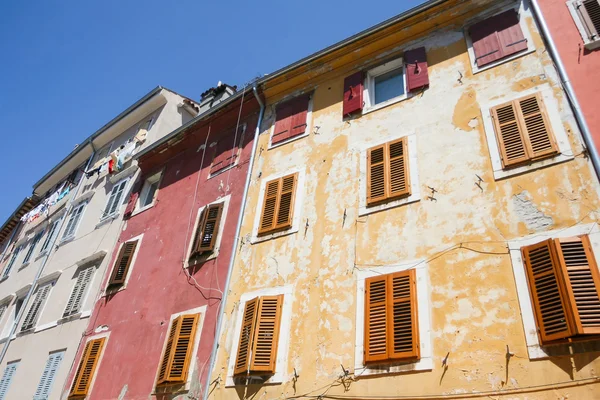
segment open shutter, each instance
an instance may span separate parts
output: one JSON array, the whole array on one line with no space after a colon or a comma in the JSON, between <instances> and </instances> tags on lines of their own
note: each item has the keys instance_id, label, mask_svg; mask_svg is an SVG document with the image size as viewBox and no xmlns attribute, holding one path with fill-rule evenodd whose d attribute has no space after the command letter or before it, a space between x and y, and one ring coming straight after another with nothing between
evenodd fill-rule
<instances>
[{"instance_id":1,"label":"open shutter","mask_svg":"<svg viewBox=\"0 0 600 400\"><path fill-rule=\"evenodd\" d=\"M344 83L343 113L343 117L358 111L362 111L363 107L363 87L364 75L362 71L353 74L345 78Z\"/></svg>"},{"instance_id":2,"label":"open shutter","mask_svg":"<svg viewBox=\"0 0 600 400\"><path fill-rule=\"evenodd\" d=\"M125 210L124 214L124 218L129 218L134 211L139 197L142 186L146 179L138 179L134 185Z\"/></svg>"},{"instance_id":3,"label":"open shutter","mask_svg":"<svg viewBox=\"0 0 600 400\"><path fill-rule=\"evenodd\" d=\"M275 369L281 316L281 310L283 303L283 294L276 296L264 296L260 298L258 306L258 314L253 341L250 368L250 371L261 373L274 373Z\"/></svg>"},{"instance_id":4,"label":"open shutter","mask_svg":"<svg viewBox=\"0 0 600 400\"><path fill-rule=\"evenodd\" d=\"M417 359L420 354L418 322L415 270L411 270L395 273L388 276L387 304L388 332L387 336L388 340L388 355L391 360Z\"/></svg>"},{"instance_id":5,"label":"open shutter","mask_svg":"<svg viewBox=\"0 0 600 400\"><path fill-rule=\"evenodd\" d=\"M5 400L9 388L17 368L19 362L14 362L6 365L2 378L0 381L0 400Z\"/></svg>"},{"instance_id":6,"label":"open shutter","mask_svg":"<svg viewBox=\"0 0 600 400\"><path fill-rule=\"evenodd\" d=\"M367 204L373 204L386 199L386 158L386 145L381 145L368 150L367 161Z\"/></svg>"},{"instance_id":7,"label":"open shutter","mask_svg":"<svg viewBox=\"0 0 600 400\"><path fill-rule=\"evenodd\" d=\"M190 362L193 356L192 353L196 329L199 317L199 314L193 314L191 315L183 315L178 318L177 331L174 339L171 345L172 356L170 357L171 361L166 379L169 383L186 382Z\"/></svg>"},{"instance_id":8,"label":"open shutter","mask_svg":"<svg viewBox=\"0 0 600 400\"><path fill-rule=\"evenodd\" d=\"M575 3L576 10L583 24L589 41L594 41L599 39L600 27L600 2L597 0L583 0Z\"/></svg>"},{"instance_id":9,"label":"open shutter","mask_svg":"<svg viewBox=\"0 0 600 400\"><path fill-rule=\"evenodd\" d=\"M387 276L384 275L366 279L365 300L365 322L364 359L365 363L381 362L387 360L388 356L388 309L387 304L388 300L387 287Z\"/></svg>"},{"instance_id":10,"label":"open shutter","mask_svg":"<svg viewBox=\"0 0 600 400\"><path fill-rule=\"evenodd\" d=\"M573 324L569 313L568 302L561 271L553 241L550 239L540 243L522 248L522 252L528 279L529 287L539 333L542 344L555 340L565 338L573 335Z\"/></svg>"},{"instance_id":11,"label":"open shutter","mask_svg":"<svg viewBox=\"0 0 600 400\"><path fill-rule=\"evenodd\" d=\"M203 211L200 222L198 226L195 249L195 254L206 252L214 250L218 233L220 221L223 209L223 203L219 203L208 206Z\"/></svg>"},{"instance_id":12,"label":"open shutter","mask_svg":"<svg viewBox=\"0 0 600 400\"><path fill-rule=\"evenodd\" d=\"M33 398L35 400L47 400L49 396L56 373L65 353L63 352L50 354L50 355L45 366L43 373Z\"/></svg>"},{"instance_id":13,"label":"open shutter","mask_svg":"<svg viewBox=\"0 0 600 400\"><path fill-rule=\"evenodd\" d=\"M246 302L243 316L237 353L234 371L234 375L238 375L247 373L249 369L251 357L251 352L257 316L259 299L256 298Z\"/></svg>"},{"instance_id":14,"label":"open shutter","mask_svg":"<svg viewBox=\"0 0 600 400\"><path fill-rule=\"evenodd\" d=\"M569 300L569 308L573 315L576 334L600 334L600 278L598 269L588 235L578 237L555 239L555 243L558 255L561 262L562 273L566 282L567 295Z\"/></svg>"},{"instance_id":15,"label":"open shutter","mask_svg":"<svg viewBox=\"0 0 600 400\"><path fill-rule=\"evenodd\" d=\"M116 285L120 285L124 283L127 275L128 270L131 264L135 250L137 246L138 240L135 241L125 242L122 246L112 271L111 277L109 281L109 286Z\"/></svg>"},{"instance_id":16,"label":"open shutter","mask_svg":"<svg viewBox=\"0 0 600 400\"><path fill-rule=\"evenodd\" d=\"M235 141L235 133L229 133L219 140L216 146L215 156L211 165L210 169L210 173L213 174L234 164L236 160L238 153L238 147Z\"/></svg>"},{"instance_id":17,"label":"open shutter","mask_svg":"<svg viewBox=\"0 0 600 400\"><path fill-rule=\"evenodd\" d=\"M264 198L263 206L261 216L260 225L258 233L265 233L271 231L275 225L277 204L278 200L280 182L280 178L267 183Z\"/></svg>"},{"instance_id":18,"label":"open shutter","mask_svg":"<svg viewBox=\"0 0 600 400\"><path fill-rule=\"evenodd\" d=\"M157 385L167 382L170 374L170 370L173 359L174 353L174 343L176 343L178 333L181 321L181 318L178 317L173 320L169 331L169 335L167 338L167 342L162 356L158 374Z\"/></svg>"},{"instance_id":19,"label":"open shutter","mask_svg":"<svg viewBox=\"0 0 600 400\"><path fill-rule=\"evenodd\" d=\"M87 343L81 360L71 389L70 397L77 396L86 396L89 392L90 386L105 342L105 338L101 338L99 339L91 340Z\"/></svg>"},{"instance_id":20,"label":"open shutter","mask_svg":"<svg viewBox=\"0 0 600 400\"><path fill-rule=\"evenodd\" d=\"M390 197L396 197L408 195L410 194L410 182L409 165L407 139L405 136L404 138L397 140L386 145L389 152L388 156L389 162L388 166L389 185L388 192Z\"/></svg>"},{"instance_id":21,"label":"open shutter","mask_svg":"<svg viewBox=\"0 0 600 400\"><path fill-rule=\"evenodd\" d=\"M275 229L285 229L291 227L293 214L295 195L298 173L281 178L280 192L278 197L277 214Z\"/></svg>"},{"instance_id":22,"label":"open shutter","mask_svg":"<svg viewBox=\"0 0 600 400\"><path fill-rule=\"evenodd\" d=\"M520 126L515 108L514 102L509 102L493 108L491 111L495 127L495 131L502 160L503 166L505 168L516 166L525 162L529 159L526 147L524 135Z\"/></svg>"},{"instance_id":23,"label":"open shutter","mask_svg":"<svg viewBox=\"0 0 600 400\"><path fill-rule=\"evenodd\" d=\"M540 94L525 97L520 99L515 102L518 110L521 125L527 136L527 148L530 158L534 160L550 156L558 153L557 148L544 107Z\"/></svg>"},{"instance_id":24,"label":"open shutter","mask_svg":"<svg viewBox=\"0 0 600 400\"><path fill-rule=\"evenodd\" d=\"M404 61L406 66L407 88L409 92L427 87L429 86L428 66L425 46L404 52Z\"/></svg>"}]
</instances>

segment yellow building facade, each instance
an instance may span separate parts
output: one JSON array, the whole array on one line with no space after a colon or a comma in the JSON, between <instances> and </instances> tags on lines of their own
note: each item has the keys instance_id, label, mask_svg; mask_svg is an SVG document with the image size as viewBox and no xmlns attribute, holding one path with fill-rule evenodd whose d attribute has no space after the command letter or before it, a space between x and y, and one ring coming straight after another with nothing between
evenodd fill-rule
<instances>
[{"instance_id":1,"label":"yellow building facade","mask_svg":"<svg viewBox=\"0 0 600 400\"><path fill-rule=\"evenodd\" d=\"M597 284L599 185L583 147L580 133L527 1L506 2L450 0L426 5L324 51L264 80L263 91L267 106L259 138L237 252L230 279L208 397L217 399L344 398L438 398L585 399L600 398L598 379L600 345L593 319L600 313ZM578 270L588 278L578 291ZM486 53L494 39L499 47Z\"/></svg>"}]
</instances>

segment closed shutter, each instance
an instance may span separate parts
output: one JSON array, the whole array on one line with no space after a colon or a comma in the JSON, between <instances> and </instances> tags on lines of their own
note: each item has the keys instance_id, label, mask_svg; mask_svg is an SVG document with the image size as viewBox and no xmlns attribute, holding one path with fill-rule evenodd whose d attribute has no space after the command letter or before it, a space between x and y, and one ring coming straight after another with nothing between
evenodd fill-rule
<instances>
[{"instance_id":1,"label":"closed shutter","mask_svg":"<svg viewBox=\"0 0 600 400\"><path fill-rule=\"evenodd\" d=\"M186 381L190 363L193 356L192 352L196 330L199 318L199 314L192 314L190 315L183 315L173 320L166 346L161 362L157 384L170 383L180 383Z\"/></svg>"},{"instance_id":2,"label":"closed shutter","mask_svg":"<svg viewBox=\"0 0 600 400\"><path fill-rule=\"evenodd\" d=\"M408 168L408 156L407 141L406 137L388 144L388 149L389 153L388 157L389 161L389 192L388 197L395 197L404 196L410 194L410 180Z\"/></svg>"},{"instance_id":3,"label":"closed shutter","mask_svg":"<svg viewBox=\"0 0 600 400\"><path fill-rule=\"evenodd\" d=\"M74 379L69 397L84 396L88 395L89 393L91 382L94 376L95 371L96 371L101 353L104 346L105 338L101 338L88 341L85 348Z\"/></svg>"},{"instance_id":4,"label":"closed shutter","mask_svg":"<svg viewBox=\"0 0 600 400\"><path fill-rule=\"evenodd\" d=\"M600 26L600 2L597 0L585 0L576 2L575 4L577 12L582 22L587 35L587 39L591 41L599 40Z\"/></svg>"},{"instance_id":5,"label":"closed shutter","mask_svg":"<svg viewBox=\"0 0 600 400\"><path fill-rule=\"evenodd\" d=\"M497 21L499 42L503 53L503 57L507 57L511 55L528 49L528 44L521 27L519 23L519 14L514 10L510 10L494 17Z\"/></svg>"},{"instance_id":6,"label":"closed shutter","mask_svg":"<svg viewBox=\"0 0 600 400\"><path fill-rule=\"evenodd\" d=\"M40 251L41 252L43 252L49 250L49 248L54 238L57 233L57 228L60 222L60 218L59 220L53 222L46 236L46 238L44 242Z\"/></svg>"},{"instance_id":7,"label":"closed shutter","mask_svg":"<svg viewBox=\"0 0 600 400\"><path fill-rule=\"evenodd\" d=\"M74 286L63 314L63 317L67 317L71 315L75 314L79 312L85 295L93 274L96 267L93 266L79 271L76 282Z\"/></svg>"},{"instance_id":8,"label":"closed shutter","mask_svg":"<svg viewBox=\"0 0 600 400\"><path fill-rule=\"evenodd\" d=\"M6 303L0 306L0 321L1 321L8 307L8 304Z\"/></svg>"},{"instance_id":9,"label":"closed shutter","mask_svg":"<svg viewBox=\"0 0 600 400\"><path fill-rule=\"evenodd\" d=\"M239 342L234 370L234 375L244 374L248 372L251 356L251 352L259 303L259 298L255 298L245 303L244 313L242 319L242 324L240 334Z\"/></svg>"},{"instance_id":10,"label":"closed shutter","mask_svg":"<svg viewBox=\"0 0 600 400\"><path fill-rule=\"evenodd\" d=\"M276 144L296 136L304 134L307 128L307 123L308 107L310 99L310 95L302 95L278 105L276 109L276 119L274 131L271 144Z\"/></svg>"},{"instance_id":11,"label":"closed shutter","mask_svg":"<svg viewBox=\"0 0 600 400\"><path fill-rule=\"evenodd\" d=\"M528 139L528 152L532 160L538 159L553 155L557 153L557 148L544 107L540 94L537 94L520 99L517 101L520 118L522 122L522 126Z\"/></svg>"},{"instance_id":12,"label":"closed shutter","mask_svg":"<svg viewBox=\"0 0 600 400\"><path fill-rule=\"evenodd\" d=\"M398 140L391 142L369 149L367 155L367 204L372 205L390 199L410 195L410 178L409 169L408 146L407 138L405 137Z\"/></svg>"},{"instance_id":13,"label":"closed shutter","mask_svg":"<svg viewBox=\"0 0 600 400\"><path fill-rule=\"evenodd\" d=\"M138 241L125 242L122 246L113 268L113 270L108 284L109 286L122 285L125 281L129 269L131 265L133 259L133 255L137 247Z\"/></svg>"},{"instance_id":14,"label":"closed shutter","mask_svg":"<svg viewBox=\"0 0 600 400\"><path fill-rule=\"evenodd\" d=\"M210 174L213 174L230 166L235 164L238 154L238 143L235 143L235 133L229 132L217 142L214 158L210 168Z\"/></svg>"},{"instance_id":15,"label":"closed shutter","mask_svg":"<svg viewBox=\"0 0 600 400\"><path fill-rule=\"evenodd\" d=\"M205 252L209 252L214 250L219 231L220 220L222 216L223 208L223 203L219 203L217 204L209 205L202 212L196 233L194 241L193 251L192 255L196 255Z\"/></svg>"},{"instance_id":16,"label":"closed shutter","mask_svg":"<svg viewBox=\"0 0 600 400\"><path fill-rule=\"evenodd\" d=\"M20 331L25 331L34 327L36 323L40 313L45 303L53 283L39 287L36 291L36 295L28 312L25 318L22 326Z\"/></svg>"},{"instance_id":17,"label":"closed shutter","mask_svg":"<svg viewBox=\"0 0 600 400\"><path fill-rule=\"evenodd\" d=\"M526 148L524 134L519 124L515 107L514 102L510 102L492 109L492 114L495 125L495 130L504 168L519 165L529 160L529 157Z\"/></svg>"},{"instance_id":18,"label":"closed shutter","mask_svg":"<svg viewBox=\"0 0 600 400\"><path fill-rule=\"evenodd\" d=\"M565 338L573 335L573 325L567 305L568 298L566 294L564 284L561 278L561 268L559 264L553 241L550 239L537 244L522 248L522 252L528 279L529 287L539 333L542 344L554 340Z\"/></svg>"},{"instance_id":19,"label":"closed shutter","mask_svg":"<svg viewBox=\"0 0 600 400\"><path fill-rule=\"evenodd\" d=\"M478 67L482 67L495 61L525 50L529 47L519 23L519 16L516 10L509 10L480 22L469 28L469 33L473 43L473 47Z\"/></svg>"},{"instance_id":20,"label":"closed shutter","mask_svg":"<svg viewBox=\"0 0 600 400\"><path fill-rule=\"evenodd\" d=\"M368 150L367 159L367 163L368 167L367 172L367 203L372 204L377 203L387 198L386 193L386 145L381 145Z\"/></svg>"},{"instance_id":21,"label":"closed shutter","mask_svg":"<svg viewBox=\"0 0 600 400\"><path fill-rule=\"evenodd\" d=\"M425 46L404 52L404 61L406 66L407 88L409 92L421 89L429 86L428 66Z\"/></svg>"},{"instance_id":22,"label":"closed shutter","mask_svg":"<svg viewBox=\"0 0 600 400\"><path fill-rule=\"evenodd\" d=\"M71 214L67 223L67 226L65 230L63 235L63 239L68 238L74 235L85 206L86 205L82 204L74 209Z\"/></svg>"},{"instance_id":23,"label":"closed shutter","mask_svg":"<svg viewBox=\"0 0 600 400\"><path fill-rule=\"evenodd\" d=\"M366 363L390 362L404 360L418 359L420 355L416 287L416 276L415 269L366 279L365 300L365 328L364 359Z\"/></svg>"},{"instance_id":24,"label":"closed shutter","mask_svg":"<svg viewBox=\"0 0 600 400\"><path fill-rule=\"evenodd\" d=\"M276 117L273 135L272 138L272 144L276 144L289 138L291 130L292 122L292 105L289 101L276 106Z\"/></svg>"},{"instance_id":25,"label":"closed shutter","mask_svg":"<svg viewBox=\"0 0 600 400\"><path fill-rule=\"evenodd\" d=\"M7 399L6 395L7 393L19 363L19 362L8 363L5 369L2 378L0 381L0 400L4 400Z\"/></svg>"},{"instance_id":26,"label":"closed shutter","mask_svg":"<svg viewBox=\"0 0 600 400\"><path fill-rule=\"evenodd\" d=\"M353 74L345 78L344 83L343 113L343 116L347 116L363 109L363 93L364 89L363 87L364 75L362 71Z\"/></svg>"},{"instance_id":27,"label":"closed shutter","mask_svg":"<svg viewBox=\"0 0 600 400\"><path fill-rule=\"evenodd\" d=\"M296 173L266 183L266 187L259 229L259 234L269 233L275 231L287 229L292 225L298 174Z\"/></svg>"},{"instance_id":28,"label":"closed shutter","mask_svg":"<svg viewBox=\"0 0 600 400\"><path fill-rule=\"evenodd\" d=\"M112 190L104 212L103 217L111 216L117 212L121 203L123 193L127 183L127 180L124 180L114 186Z\"/></svg>"},{"instance_id":29,"label":"closed shutter","mask_svg":"<svg viewBox=\"0 0 600 400\"><path fill-rule=\"evenodd\" d=\"M64 356L64 351L62 352L54 353L49 355L48 359L43 372L39 383L33 398L35 400L47 400L50 394L56 373Z\"/></svg>"},{"instance_id":30,"label":"closed shutter","mask_svg":"<svg viewBox=\"0 0 600 400\"><path fill-rule=\"evenodd\" d=\"M472 40L476 63L478 67L482 67L502 58L502 52L499 38L495 29L489 22L487 19L476 24L469 28L469 34Z\"/></svg>"}]
</instances>

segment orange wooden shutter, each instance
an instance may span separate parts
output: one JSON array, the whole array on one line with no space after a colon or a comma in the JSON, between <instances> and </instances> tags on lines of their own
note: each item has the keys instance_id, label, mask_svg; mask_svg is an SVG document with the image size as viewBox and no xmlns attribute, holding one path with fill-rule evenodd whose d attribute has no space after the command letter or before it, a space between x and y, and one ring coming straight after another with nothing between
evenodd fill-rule
<instances>
[{"instance_id":1,"label":"orange wooden shutter","mask_svg":"<svg viewBox=\"0 0 600 400\"><path fill-rule=\"evenodd\" d=\"M190 363L193 356L192 352L196 330L199 318L199 314L192 314L190 315L183 315L174 319L172 322L167 341L161 360L158 373L157 385L175 383L181 383L186 382Z\"/></svg>"},{"instance_id":2,"label":"orange wooden shutter","mask_svg":"<svg viewBox=\"0 0 600 400\"><path fill-rule=\"evenodd\" d=\"M570 312L572 312L576 334L586 335L591 334L600 334L600 277L588 235L579 237L555 239L555 243L562 270L562 274L565 279Z\"/></svg>"},{"instance_id":3,"label":"orange wooden shutter","mask_svg":"<svg viewBox=\"0 0 600 400\"><path fill-rule=\"evenodd\" d=\"M389 158L389 197L396 197L408 195L410 194L410 183L407 138L403 138L392 142L388 144Z\"/></svg>"},{"instance_id":4,"label":"orange wooden shutter","mask_svg":"<svg viewBox=\"0 0 600 400\"><path fill-rule=\"evenodd\" d=\"M365 293L365 320L364 359L365 363L379 362L387 360L388 356L388 338L387 295L387 276L383 275L367 279Z\"/></svg>"},{"instance_id":5,"label":"orange wooden shutter","mask_svg":"<svg viewBox=\"0 0 600 400\"><path fill-rule=\"evenodd\" d=\"M91 383L105 342L105 338L101 338L99 339L91 340L87 343L84 351L74 379L69 397L82 396L88 395Z\"/></svg>"},{"instance_id":6,"label":"orange wooden shutter","mask_svg":"<svg viewBox=\"0 0 600 400\"><path fill-rule=\"evenodd\" d=\"M389 358L394 360L399 359L414 359L419 358L420 353L416 290L416 278L415 269L411 270L395 273L388 276L387 305L388 311L388 350Z\"/></svg>"},{"instance_id":7,"label":"orange wooden shutter","mask_svg":"<svg viewBox=\"0 0 600 400\"><path fill-rule=\"evenodd\" d=\"M505 168L516 166L525 162L529 159L526 148L525 138L519 124L515 107L513 102L509 102L496 107L492 108L492 115L495 126L495 131L502 160L503 166Z\"/></svg>"},{"instance_id":8,"label":"orange wooden shutter","mask_svg":"<svg viewBox=\"0 0 600 400\"><path fill-rule=\"evenodd\" d=\"M279 192L280 180L276 179L267 183L265 192L263 205L259 229L258 233L263 233L268 232L272 230L275 223L276 217L276 212Z\"/></svg>"},{"instance_id":9,"label":"orange wooden shutter","mask_svg":"<svg viewBox=\"0 0 600 400\"><path fill-rule=\"evenodd\" d=\"M253 340L250 368L250 372L267 373L274 373L275 369L281 316L281 310L283 303L283 295L265 296L260 298L258 306L257 320Z\"/></svg>"},{"instance_id":10,"label":"orange wooden shutter","mask_svg":"<svg viewBox=\"0 0 600 400\"><path fill-rule=\"evenodd\" d=\"M130 267L133 257L138 241L125 242L122 246L118 257L115 263L109 282L109 286L118 285L122 285L125 281L129 267Z\"/></svg>"},{"instance_id":11,"label":"orange wooden shutter","mask_svg":"<svg viewBox=\"0 0 600 400\"><path fill-rule=\"evenodd\" d=\"M256 323L256 319L258 312L259 299L256 298L246 302L243 316L239 342L234 371L234 375L238 375L247 373L249 368L253 338Z\"/></svg>"},{"instance_id":12,"label":"orange wooden shutter","mask_svg":"<svg viewBox=\"0 0 600 400\"><path fill-rule=\"evenodd\" d=\"M219 225L223 209L223 203L217 203L219 204L208 205L203 211L199 222L195 240L194 250L194 254L199 254L205 252L209 252L214 250L216 243L216 239L218 235Z\"/></svg>"},{"instance_id":13,"label":"orange wooden shutter","mask_svg":"<svg viewBox=\"0 0 600 400\"><path fill-rule=\"evenodd\" d=\"M292 226L295 196L298 174L296 173L277 179L273 180L267 183L265 193L258 234L263 234L286 229Z\"/></svg>"},{"instance_id":14,"label":"orange wooden shutter","mask_svg":"<svg viewBox=\"0 0 600 400\"><path fill-rule=\"evenodd\" d=\"M561 269L552 238L540 243L521 248L528 279L529 287L539 333L542 344L555 340L565 338L573 335L573 322L567 306L568 298L565 292Z\"/></svg>"},{"instance_id":15,"label":"orange wooden shutter","mask_svg":"<svg viewBox=\"0 0 600 400\"><path fill-rule=\"evenodd\" d=\"M180 318L175 318L172 322L164 352L162 356L158 374L157 385L159 385L167 381L170 373L170 367L172 362L173 354L173 347L177 337L177 334L181 320Z\"/></svg>"},{"instance_id":16,"label":"orange wooden shutter","mask_svg":"<svg viewBox=\"0 0 600 400\"><path fill-rule=\"evenodd\" d=\"M381 145L368 150L367 161L367 204L373 204L386 199L386 145Z\"/></svg>"},{"instance_id":17,"label":"orange wooden shutter","mask_svg":"<svg viewBox=\"0 0 600 400\"><path fill-rule=\"evenodd\" d=\"M522 127L527 136L527 147L530 158L534 160L557 154L557 147L550 126L540 93L522 98L516 101L518 108Z\"/></svg>"}]
</instances>

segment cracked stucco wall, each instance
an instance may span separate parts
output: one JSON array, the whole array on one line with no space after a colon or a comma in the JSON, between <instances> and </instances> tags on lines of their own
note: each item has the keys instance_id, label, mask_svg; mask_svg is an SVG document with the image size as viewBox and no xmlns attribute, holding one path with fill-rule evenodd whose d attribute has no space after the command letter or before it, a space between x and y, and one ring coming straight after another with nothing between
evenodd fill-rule
<instances>
[{"instance_id":1,"label":"cracked stucco wall","mask_svg":"<svg viewBox=\"0 0 600 400\"><path fill-rule=\"evenodd\" d=\"M361 379L329 388L327 393L351 396L438 395L521 388L594 377L600 367L599 352L532 362L528 358L516 289L506 241L537 232L596 221L599 204L598 184L587 159L583 157L495 181L479 105L495 99L518 97L520 92L543 85L552 86L573 155L581 153L582 145L574 120L532 19L525 20L533 33L536 51L473 76L459 17L466 11L460 6L448 10L453 25L419 40L427 47L431 87L421 95L348 121L342 121L343 73L322 68L305 86L314 88L313 127L320 127L307 137L273 149L267 149L273 117L272 108L268 108L258 146L257 158L241 233L244 239L236 257L215 368L211 377L211 399L272 399L307 394L318 396L342 374L340 364L354 373L355 330L364 328L356 325L356 271L428 258L429 295L431 306L431 329L434 366L432 370ZM293 284L293 311L284 383L272 385L225 386L229 358L236 355L231 343L238 334L233 328L241 294L267 288ZM421 201L358 217L360 152L371 144L407 133L416 134ZM301 167L305 168L304 200L298 210L302 222L297 233L254 244L249 241L259 196L261 178ZM512 394L515 399L593 398L600 386L575 384L551 390ZM298 89L278 87L266 91L269 105ZM381 48L377 43L368 43L359 52L377 57L370 47ZM515 355L507 364L506 345ZM449 352L447 369L440 366ZM427 199L435 187L434 200ZM293 380L294 368L300 377ZM442 23L431 17L431 24ZM408 42L399 48L414 46Z\"/></svg>"}]
</instances>

